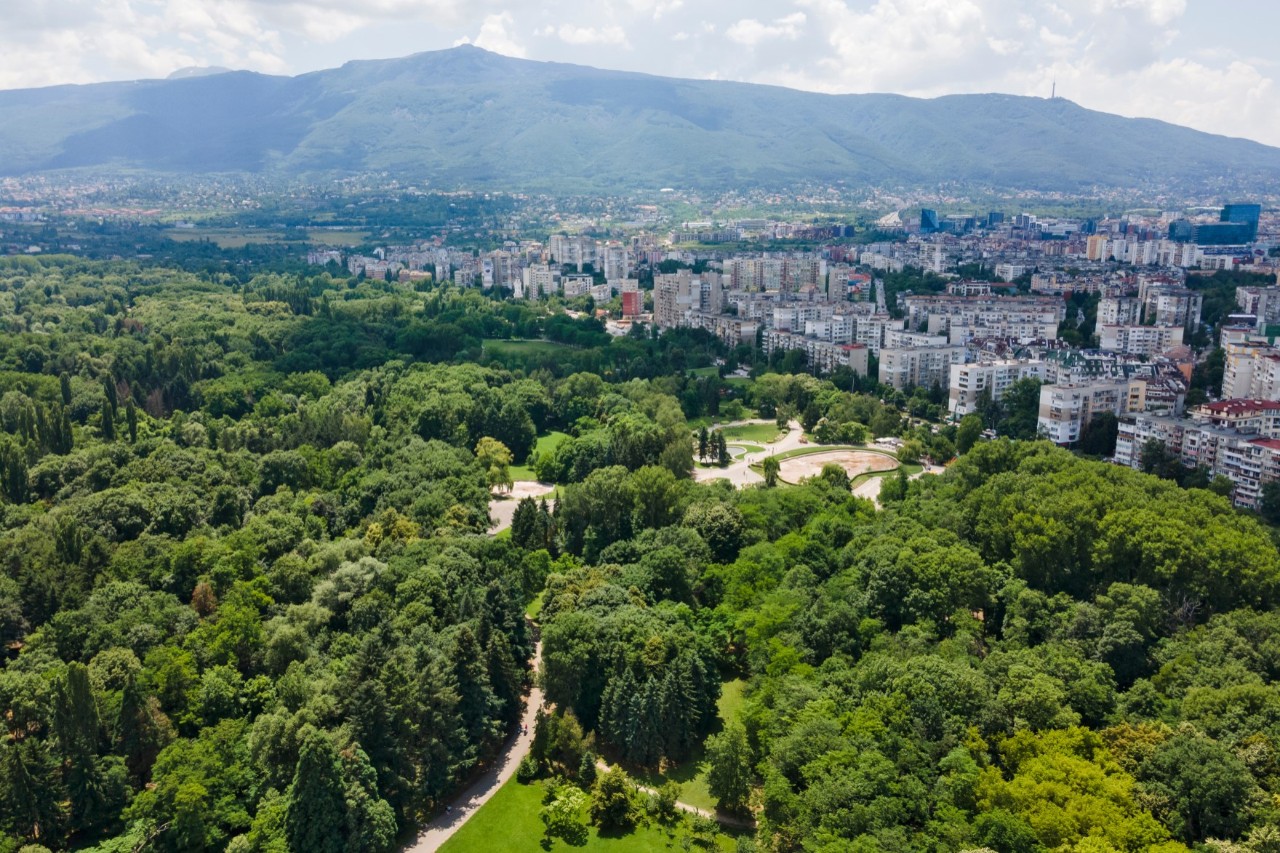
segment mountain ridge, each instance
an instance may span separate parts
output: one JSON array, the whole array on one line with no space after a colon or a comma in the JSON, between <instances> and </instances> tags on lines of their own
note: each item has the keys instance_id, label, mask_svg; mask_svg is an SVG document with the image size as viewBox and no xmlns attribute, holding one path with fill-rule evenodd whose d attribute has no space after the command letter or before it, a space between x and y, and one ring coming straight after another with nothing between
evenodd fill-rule
<instances>
[{"instance_id":1,"label":"mountain ridge","mask_svg":"<svg viewBox=\"0 0 1280 853\"><path fill-rule=\"evenodd\" d=\"M237 70L164 79L0 91L0 175L19 175L71 169L125 169L169 173L266 173L312 175L384 172L442 187L591 190L681 185L694 188L777 187L810 181L924 185L952 182L1049 191L1077 191L1094 185L1135 188L1173 178L1209 186L1229 180L1273 190L1280 186L1280 150L1249 140L1196 131L1153 119L1127 118L1091 111L1070 101L1001 94L962 94L923 99L891 94L823 94L752 83L692 80L506 57L468 45L388 60L358 60L292 77Z\"/></svg>"}]
</instances>

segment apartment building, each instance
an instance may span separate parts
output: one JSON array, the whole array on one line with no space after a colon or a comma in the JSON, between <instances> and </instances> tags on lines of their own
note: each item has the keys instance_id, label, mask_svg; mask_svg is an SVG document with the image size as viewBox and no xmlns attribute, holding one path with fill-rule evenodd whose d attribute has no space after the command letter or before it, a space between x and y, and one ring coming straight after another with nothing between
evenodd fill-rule
<instances>
[{"instance_id":1,"label":"apartment building","mask_svg":"<svg viewBox=\"0 0 1280 853\"><path fill-rule=\"evenodd\" d=\"M977 410L977 402L986 394L994 402L1001 400L1008 388L1016 382L1026 378L1033 378L1043 382L1045 374L1045 362L1037 360L1014 360L1010 359L960 364L953 364L950 369L948 408L952 416L958 419Z\"/></svg>"},{"instance_id":2,"label":"apartment building","mask_svg":"<svg viewBox=\"0 0 1280 853\"><path fill-rule=\"evenodd\" d=\"M1057 444L1068 445L1078 442L1084 428L1095 416L1104 412L1120 415L1128 410L1130 389L1128 379L1105 379L1041 386L1038 422L1038 431Z\"/></svg>"},{"instance_id":3,"label":"apartment building","mask_svg":"<svg viewBox=\"0 0 1280 853\"><path fill-rule=\"evenodd\" d=\"M965 347L948 344L920 347L883 347L880 352L879 380L900 391L912 387L946 387L949 382L951 366L961 364L965 361Z\"/></svg>"},{"instance_id":4,"label":"apartment building","mask_svg":"<svg viewBox=\"0 0 1280 853\"><path fill-rule=\"evenodd\" d=\"M776 350L798 350L806 352L807 366L827 374L840 367L847 366L859 375L866 375L869 364L868 348L859 344L843 344L824 341L785 331L774 329L764 331L763 344L766 355L770 355Z\"/></svg>"},{"instance_id":5,"label":"apartment building","mask_svg":"<svg viewBox=\"0 0 1280 853\"><path fill-rule=\"evenodd\" d=\"M1160 326L1104 324L1099 329L1099 345L1102 350L1142 356L1153 356L1182 345L1184 333L1183 326L1168 325Z\"/></svg>"},{"instance_id":6,"label":"apartment building","mask_svg":"<svg viewBox=\"0 0 1280 853\"><path fill-rule=\"evenodd\" d=\"M1143 446L1154 439L1176 455L1187 468L1203 467L1213 476L1226 476L1233 484L1232 500L1238 506L1256 509L1260 502L1263 484L1280 478L1280 402L1253 400L1229 400L1197 407L1187 419L1169 414L1133 413L1120 419L1114 462L1140 469Z\"/></svg>"},{"instance_id":7,"label":"apartment building","mask_svg":"<svg viewBox=\"0 0 1280 853\"><path fill-rule=\"evenodd\" d=\"M1225 343L1226 359L1221 397L1225 399L1251 399L1280 400L1280 349L1264 342L1246 341Z\"/></svg>"},{"instance_id":8,"label":"apartment building","mask_svg":"<svg viewBox=\"0 0 1280 853\"><path fill-rule=\"evenodd\" d=\"M683 269L674 274L654 276L654 319L659 328L669 328L694 325L692 315L699 312L718 314L723 307L723 299L720 273L704 273L696 277L689 269Z\"/></svg>"}]
</instances>

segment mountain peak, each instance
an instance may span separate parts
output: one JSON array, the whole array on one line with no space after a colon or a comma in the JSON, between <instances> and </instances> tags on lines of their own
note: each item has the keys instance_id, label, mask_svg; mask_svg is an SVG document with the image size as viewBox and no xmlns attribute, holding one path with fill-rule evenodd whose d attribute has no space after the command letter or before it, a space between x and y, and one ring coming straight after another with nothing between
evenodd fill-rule
<instances>
[{"instance_id":1,"label":"mountain peak","mask_svg":"<svg viewBox=\"0 0 1280 853\"><path fill-rule=\"evenodd\" d=\"M172 71L165 79L168 80L176 80L219 75L219 74L230 73L232 69L220 66L189 66Z\"/></svg>"}]
</instances>

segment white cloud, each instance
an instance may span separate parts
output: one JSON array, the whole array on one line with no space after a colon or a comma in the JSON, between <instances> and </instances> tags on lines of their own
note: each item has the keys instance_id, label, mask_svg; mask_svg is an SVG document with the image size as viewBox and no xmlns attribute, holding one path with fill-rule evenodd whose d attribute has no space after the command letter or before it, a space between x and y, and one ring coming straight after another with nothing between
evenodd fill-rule
<instances>
[{"instance_id":1,"label":"white cloud","mask_svg":"<svg viewBox=\"0 0 1280 853\"><path fill-rule=\"evenodd\" d=\"M626 34L622 27L615 25L599 27L584 27L565 24L554 31L560 40L566 43L576 45L587 45L596 44L600 45L629 46Z\"/></svg>"},{"instance_id":2,"label":"white cloud","mask_svg":"<svg viewBox=\"0 0 1280 853\"><path fill-rule=\"evenodd\" d=\"M511 30L516 22L510 12L504 11L487 15L481 25L479 33L474 40L466 38L460 40L454 44L470 43L481 48L512 57L525 57L527 52L524 46L517 41Z\"/></svg>"},{"instance_id":3,"label":"white cloud","mask_svg":"<svg viewBox=\"0 0 1280 853\"><path fill-rule=\"evenodd\" d=\"M802 11L775 20L771 23L767 24L751 18L739 20L727 29L726 36L731 41L748 46L755 46L766 40L778 38L793 40L798 38L807 18Z\"/></svg>"}]
</instances>

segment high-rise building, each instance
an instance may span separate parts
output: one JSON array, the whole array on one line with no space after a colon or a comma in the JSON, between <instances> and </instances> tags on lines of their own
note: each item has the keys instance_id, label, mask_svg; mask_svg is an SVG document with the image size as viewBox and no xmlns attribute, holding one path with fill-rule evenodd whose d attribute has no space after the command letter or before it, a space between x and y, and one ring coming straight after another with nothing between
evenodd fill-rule
<instances>
[{"instance_id":1,"label":"high-rise building","mask_svg":"<svg viewBox=\"0 0 1280 853\"><path fill-rule=\"evenodd\" d=\"M938 232L941 226L937 211L932 209L922 209L920 216L920 229L921 233L929 234Z\"/></svg>"},{"instance_id":2,"label":"high-rise building","mask_svg":"<svg viewBox=\"0 0 1280 853\"><path fill-rule=\"evenodd\" d=\"M1220 222L1242 224L1249 226L1249 232L1248 241L1255 240L1261 211L1261 205L1250 203L1235 203L1225 205L1220 214Z\"/></svg>"}]
</instances>

